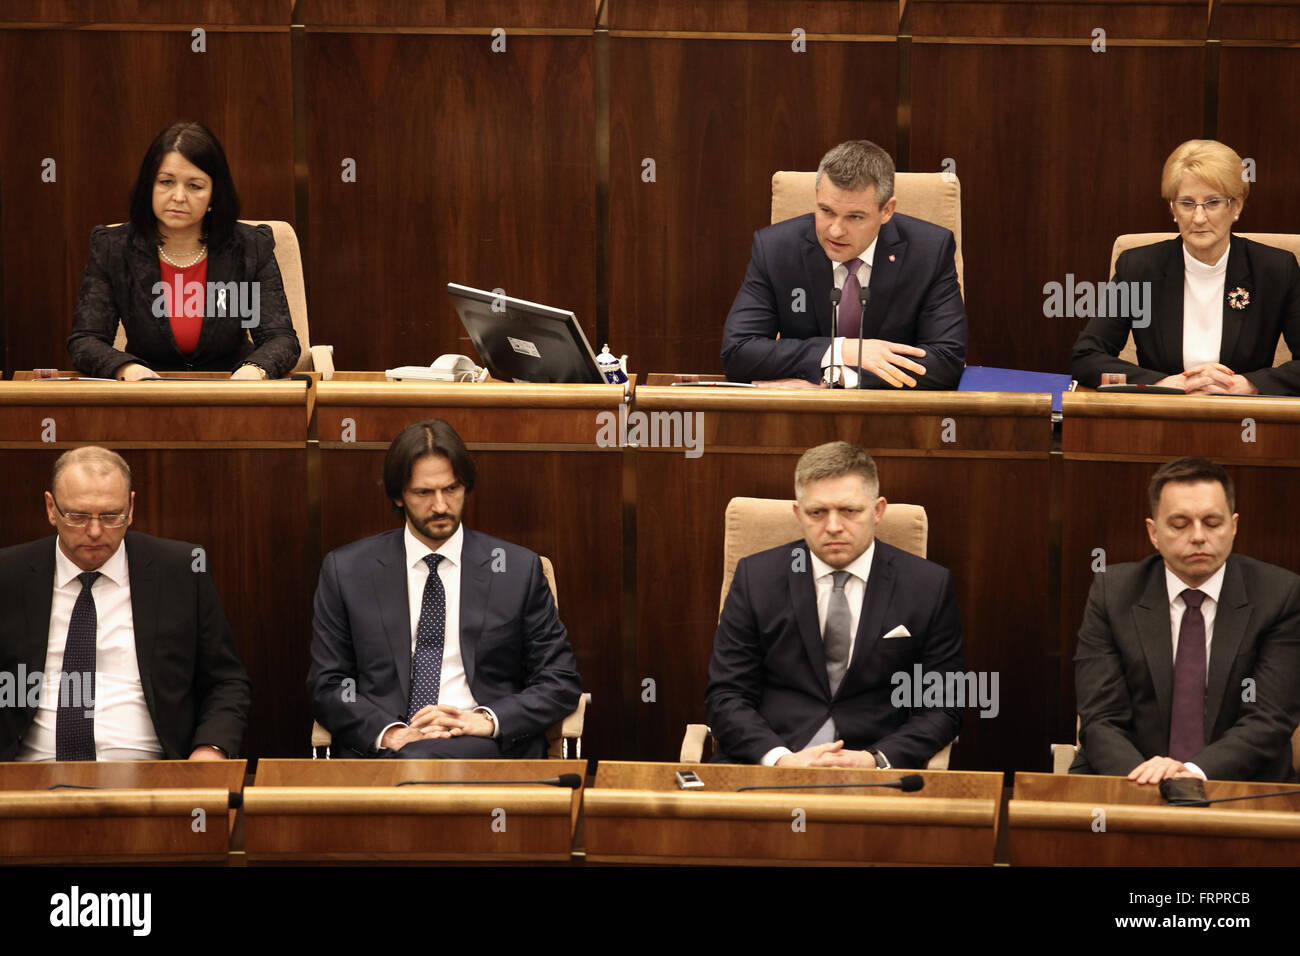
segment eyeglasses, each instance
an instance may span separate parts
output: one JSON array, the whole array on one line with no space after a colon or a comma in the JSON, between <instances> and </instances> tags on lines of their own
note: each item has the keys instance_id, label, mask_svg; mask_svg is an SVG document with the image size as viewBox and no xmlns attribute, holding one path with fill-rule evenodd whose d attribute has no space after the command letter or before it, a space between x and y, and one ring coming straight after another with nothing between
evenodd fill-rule
<instances>
[{"instance_id":1,"label":"eyeglasses","mask_svg":"<svg viewBox=\"0 0 1300 956\"><path fill-rule=\"evenodd\" d=\"M88 526L92 520L98 520L102 527L108 529L116 529L125 526L129 518L129 513L116 513L95 515L83 513L65 513L51 494L56 509L67 525L73 528L82 528Z\"/></svg>"},{"instance_id":2,"label":"eyeglasses","mask_svg":"<svg viewBox=\"0 0 1300 956\"><path fill-rule=\"evenodd\" d=\"M1208 217L1228 210L1234 200L1228 198L1216 197L1199 203L1186 199L1172 201L1171 205L1177 213L1191 218L1198 207L1202 207Z\"/></svg>"}]
</instances>

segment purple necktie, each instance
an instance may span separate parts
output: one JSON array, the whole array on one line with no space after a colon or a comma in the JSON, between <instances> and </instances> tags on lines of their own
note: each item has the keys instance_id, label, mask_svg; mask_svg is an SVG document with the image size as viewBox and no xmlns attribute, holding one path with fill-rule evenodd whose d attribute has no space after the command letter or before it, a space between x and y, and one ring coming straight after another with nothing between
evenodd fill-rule
<instances>
[{"instance_id":1,"label":"purple necktie","mask_svg":"<svg viewBox=\"0 0 1300 956\"><path fill-rule=\"evenodd\" d=\"M1174 672L1174 685L1170 732L1169 757L1182 762L1187 761L1203 749L1205 741L1206 629L1201 607L1206 595L1199 590L1188 589L1181 592L1186 608L1181 621Z\"/></svg>"},{"instance_id":2,"label":"purple necktie","mask_svg":"<svg viewBox=\"0 0 1300 956\"><path fill-rule=\"evenodd\" d=\"M96 663L97 612L92 592L93 583L102 575L97 571L78 574L82 587L72 611L64 652L61 679L53 688L60 696L56 711L56 761L96 760L96 751L93 719Z\"/></svg>"},{"instance_id":3,"label":"purple necktie","mask_svg":"<svg viewBox=\"0 0 1300 956\"><path fill-rule=\"evenodd\" d=\"M838 334L842 337L858 337L861 330L861 305L859 300L860 286L858 271L863 262L859 257L847 262L848 275L842 288L842 295L838 315Z\"/></svg>"}]
</instances>

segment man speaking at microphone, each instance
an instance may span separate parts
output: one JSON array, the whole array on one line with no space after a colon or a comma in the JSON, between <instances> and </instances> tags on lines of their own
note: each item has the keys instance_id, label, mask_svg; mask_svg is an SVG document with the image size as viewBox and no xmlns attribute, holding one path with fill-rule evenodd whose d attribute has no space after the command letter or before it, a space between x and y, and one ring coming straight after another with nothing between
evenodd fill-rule
<instances>
[{"instance_id":1,"label":"man speaking at microphone","mask_svg":"<svg viewBox=\"0 0 1300 956\"><path fill-rule=\"evenodd\" d=\"M805 537L740 560L717 627L706 695L708 719L717 743L714 761L787 766L829 766L875 768L920 768L956 737L961 715L953 701L899 700L895 675L921 670L942 676L964 671L962 633L951 575L946 569L876 539L875 530L886 509L875 464L864 450L846 442L830 442L807 451L796 466L794 511Z\"/></svg>"},{"instance_id":2,"label":"man speaking at microphone","mask_svg":"<svg viewBox=\"0 0 1300 956\"><path fill-rule=\"evenodd\" d=\"M817 171L815 212L771 225L755 233L750 265L725 323L721 357L729 381L797 379L819 384L842 380L847 387L956 389L964 367L967 339L966 318L955 267L956 242L951 230L895 212L894 162L887 152L867 140L843 142L824 155ZM838 297L838 328L833 331L833 295Z\"/></svg>"}]
</instances>

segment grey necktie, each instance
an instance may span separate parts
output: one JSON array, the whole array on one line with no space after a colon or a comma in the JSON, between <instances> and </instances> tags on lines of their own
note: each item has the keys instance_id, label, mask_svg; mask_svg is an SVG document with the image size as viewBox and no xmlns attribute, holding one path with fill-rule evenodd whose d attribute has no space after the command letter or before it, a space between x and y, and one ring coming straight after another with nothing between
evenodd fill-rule
<instances>
[{"instance_id":1,"label":"grey necktie","mask_svg":"<svg viewBox=\"0 0 1300 956\"><path fill-rule=\"evenodd\" d=\"M850 571L832 571L833 583L823 629L823 643L829 684L832 696L836 694L842 682L848 664L851 630L851 615L845 591L845 586L850 576ZM832 718L828 718L806 746L832 742L836 739L836 729Z\"/></svg>"}]
</instances>

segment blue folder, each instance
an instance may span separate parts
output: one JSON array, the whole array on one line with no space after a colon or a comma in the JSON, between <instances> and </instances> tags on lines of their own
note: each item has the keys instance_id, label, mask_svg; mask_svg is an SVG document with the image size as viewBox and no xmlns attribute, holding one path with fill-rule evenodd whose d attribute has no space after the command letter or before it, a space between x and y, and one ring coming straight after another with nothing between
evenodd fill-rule
<instances>
[{"instance_id":1,"label":"blue folder","mask_svg":"<svg viewBox=\"0 0 1300 956\"><path fill-rule=\"evenodd\" d=\"M1053 395L1052 408L1054 412L1062 412L1062 394L1070 389L1072 378L1069 374L1051 373L989 367L966 367L958 387L958 391L1049 393Z\"/></svg>"}]
</instances>

